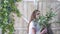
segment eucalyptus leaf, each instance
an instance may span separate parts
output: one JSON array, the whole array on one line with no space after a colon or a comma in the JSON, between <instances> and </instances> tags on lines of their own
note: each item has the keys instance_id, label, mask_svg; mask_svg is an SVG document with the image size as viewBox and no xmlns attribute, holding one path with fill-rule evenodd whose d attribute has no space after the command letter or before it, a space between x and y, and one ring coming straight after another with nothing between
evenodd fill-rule
<instances>
[{"instance_id":1,"label":"eucalyptus leaf","mask_svg":"<svg viewBox=\"0 0 60 34\"><path fill-rule=\"evenodd\" d=\"M44 16L43 15L39 17L39 21L40 19L39 24L41 26L49 27L49 23L50 25L49 21L53 19L51 18L56 16L56 14L52 11L51 10L45 13L47 14Z\"/></svg>"}]
</instances>

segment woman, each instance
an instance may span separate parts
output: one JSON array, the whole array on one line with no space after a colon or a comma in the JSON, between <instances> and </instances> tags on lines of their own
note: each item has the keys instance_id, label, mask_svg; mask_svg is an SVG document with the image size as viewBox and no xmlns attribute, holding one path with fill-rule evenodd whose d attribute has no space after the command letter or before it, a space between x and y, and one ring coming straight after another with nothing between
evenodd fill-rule
<instances>
[{"instance_id":1,"label":"woman","mask_svg":"<svg viewBox=\"0 0 60 34\"><path fill-rule=\"evenodd\" d=\"M47 29L45 28L42 31L40 30L40 27L38 23L39 17L40 16L40 11L38 10L33 11L32 15L31 15L31 18L28 25L28 34L44 34L47 33ZM41 31L41 32L40 31Z\"/></svg>"}]
</instances>

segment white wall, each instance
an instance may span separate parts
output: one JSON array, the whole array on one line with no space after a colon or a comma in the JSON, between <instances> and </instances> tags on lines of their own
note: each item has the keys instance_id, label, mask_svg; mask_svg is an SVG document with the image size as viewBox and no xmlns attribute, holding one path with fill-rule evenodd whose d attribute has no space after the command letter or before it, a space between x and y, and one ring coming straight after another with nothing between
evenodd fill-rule
<instances>
[{"instance_id":1,"label":"white wall","mask_svg":"<svg viewBox=\"0 0 60 34\"><path fill-rule=\"evenodd\" d=\"M17 7L21 13L22 13L29 21L31 14L35 10L34 3L32 0L29 0L29 1L22 1L22 2L19 2L17 3ZM57 10L60 11L60 8L59 7L60 7L60 2L50 2L47 0L48 2L46 2L46 0L43 1L43 3L41 1L39 2L39 9L41 12L40 13L45 15L47 10L48 11L49 8L48 7L55 9L53 11L55 11ZM15 29L16 29L16 32L15 32L17 34L18 33L18 34L27 34L26 30L27 30L27 22L22 17L21 18L17 18L16 15L15 15L14 19L15 18ZM54 29L55 34L60 34L60 31L58 31L59 28L59 25L57 23L54 23L52 24L52 27ZM58 14L54 20L56 20L57 19L58 20L58 16L60 15L59 12L57 12ZM58 6L59 5L59 7ZM57 30L57 32L56 31ZM51 1L51 0L50 0ZM56 8L57 7L57 8ZM57 9L58 8L58 9ZM57 29L58 28L58 29ZM58 32L58 33L57 33Z\"/></svg>"}]
</instances>

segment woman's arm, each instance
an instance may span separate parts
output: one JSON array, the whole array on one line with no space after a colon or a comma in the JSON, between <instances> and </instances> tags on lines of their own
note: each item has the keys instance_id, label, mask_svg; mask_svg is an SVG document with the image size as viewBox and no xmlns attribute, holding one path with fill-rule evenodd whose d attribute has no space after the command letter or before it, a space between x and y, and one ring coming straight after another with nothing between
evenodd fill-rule
<instances>
[{"instance_id":1,"label":"woman's arm","mask_svg":"<svg viewBox=\"0 0 60 34\"><path fill-rule=\"evenodd\" d=\"M36 29L34 28L32 28L32 33L35 34L36 34Z\"/></svg>"}]
</instances>

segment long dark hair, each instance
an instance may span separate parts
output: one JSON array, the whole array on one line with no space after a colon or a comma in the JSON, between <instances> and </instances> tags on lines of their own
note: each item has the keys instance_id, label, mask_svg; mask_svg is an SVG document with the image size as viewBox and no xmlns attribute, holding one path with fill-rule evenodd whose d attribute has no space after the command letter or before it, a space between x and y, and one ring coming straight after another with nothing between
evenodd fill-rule
<instances>
[{"instance_id":1,"label":"long dark hair","mask_svg":"<svg viewBox=\"0 0 60 34\"><path fill-rule=\"evenodd\" d=\"M28 22L30 22L35 19L36 19L36 13L41 11L37 10L34 10L32 14L31 15L30 21Z\"/></svg>"},{"instance_id":2,"label":"long dark hair","mask_svg":"<svg viewBox=\"0 0 60 34\"><path fill-rule=\"evenodd\" d=\"M34 10L32 14L31 15L30 20L28 24L28 29L27 33L29 30L29 25L32 20L36 19L36 13L41 11L37 10Z\"/></svg>"}]
</instances>

